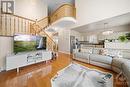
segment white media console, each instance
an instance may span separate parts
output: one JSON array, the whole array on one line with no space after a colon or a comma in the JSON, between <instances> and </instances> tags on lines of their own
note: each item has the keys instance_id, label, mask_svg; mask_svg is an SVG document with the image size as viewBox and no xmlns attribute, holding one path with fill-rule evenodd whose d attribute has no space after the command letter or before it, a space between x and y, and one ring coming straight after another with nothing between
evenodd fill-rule
<instances>
[{"instance_id":1,"label":"white media console","mask_svg":"<svg viewBox=\"0 0 130 87\"><path fill-rule=\"evenodd\" d=\"M6 57L6 71L14 69L17 69L17 72L19 72L19 68L22 67L29 65L34 64L45 61L51 60L52 58L52 52L51 51L39 50L41 51L36 51L23 53L19 53L15 55L11 55Z\"/></svg>"}]
</instances>

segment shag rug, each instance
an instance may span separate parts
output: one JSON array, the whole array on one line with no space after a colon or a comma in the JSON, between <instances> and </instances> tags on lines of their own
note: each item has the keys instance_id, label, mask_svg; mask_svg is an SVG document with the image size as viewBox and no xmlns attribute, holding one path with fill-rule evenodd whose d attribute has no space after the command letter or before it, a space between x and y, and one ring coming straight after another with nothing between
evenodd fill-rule
<instances>
[{"instance_id":1,"label":"shag rug","mask_svg":"<svg viewBox=\"0 0 130 87\"><path fill-rule=\"evenodd\" d=\"M57 75L56 75L51 79L51 83L52 87L113 87L113 77L111 73L103 72L95 69L91 69L76 63L72 63L68 65L68 66L61 70L57 72Z\"/></svg>"}]
</instances>

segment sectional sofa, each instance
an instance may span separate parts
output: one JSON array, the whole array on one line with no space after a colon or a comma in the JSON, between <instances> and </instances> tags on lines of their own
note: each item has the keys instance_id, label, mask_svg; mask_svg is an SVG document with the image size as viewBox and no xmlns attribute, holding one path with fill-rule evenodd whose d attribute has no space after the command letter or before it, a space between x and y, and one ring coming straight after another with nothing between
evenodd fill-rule
<instances>
[{"instance_id":1,"label":"sectional sofa","mask_svg":"<svg viewBox=\"0 0 130 87\"><path fill-rule=\"evenodd\" d=\"M130 87L130 50L123 50L113 49L97 48L86 48L84 49L74 49L73 55L73 59L81 61L87 63L102 67L108 69L115 71L115 72L124 74L124 77L125 75L129 86ZM105 50L104 53L101 51Z\"/></svg>"}]
</instances>

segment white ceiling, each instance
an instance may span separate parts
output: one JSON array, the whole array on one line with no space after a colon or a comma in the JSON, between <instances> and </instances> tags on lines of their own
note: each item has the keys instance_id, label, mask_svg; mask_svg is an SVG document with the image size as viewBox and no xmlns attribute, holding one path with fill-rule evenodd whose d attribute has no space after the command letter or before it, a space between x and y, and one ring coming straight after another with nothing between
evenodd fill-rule
<instances>
[{"instance_id":1,"label":"white ceiling","mask_svg":"<svg viewBox=\"0 0 130 87\"><path fill-rule=\"evenodd\" d=\"M53 13L58 7L64 4L74 4L74 1L76 0L44 0L44 2L48 4L48 6L49 14Z\"/></svg>"},{"instance_id":2,"label":"white ceiling","mask_svg":"<svg viewBox=\"0 0 130 87\"><path fill-rule=\"evenodd\" d=\"M72 29L73 30L75 30L81 33L89 32L98 31L96 30L100 31L98 30L103 31L104 31L104 23L108 23L107 26L108 29L114 27L123 25L127 25L130 24L130 13L128 13L123 15L122 15L108 19L93 23L82 26Z\"/></svg>"}]
</instances>

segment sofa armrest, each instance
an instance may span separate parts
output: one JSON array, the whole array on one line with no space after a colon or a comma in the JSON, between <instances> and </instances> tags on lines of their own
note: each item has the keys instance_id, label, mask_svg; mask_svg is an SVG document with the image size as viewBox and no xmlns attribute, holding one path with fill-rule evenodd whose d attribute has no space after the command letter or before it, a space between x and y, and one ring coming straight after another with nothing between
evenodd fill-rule
<instances>
[{"instance_id":1,"label":"sofa armrest","mask_svg":"<svg viewBox=\"0 0 130 87\"><path fill-rule=\"evenodd\" d=\"M79 53L79 49L73 49L73 54L77 53L78 51Z\"/></svg>"}]
</instances>

